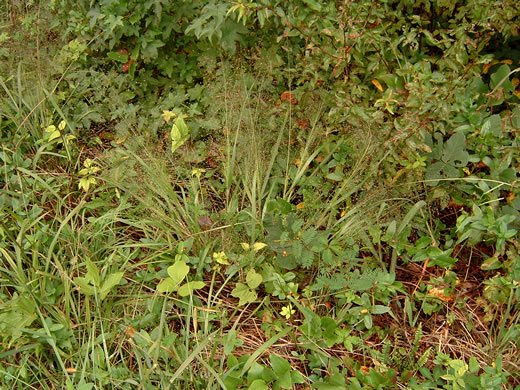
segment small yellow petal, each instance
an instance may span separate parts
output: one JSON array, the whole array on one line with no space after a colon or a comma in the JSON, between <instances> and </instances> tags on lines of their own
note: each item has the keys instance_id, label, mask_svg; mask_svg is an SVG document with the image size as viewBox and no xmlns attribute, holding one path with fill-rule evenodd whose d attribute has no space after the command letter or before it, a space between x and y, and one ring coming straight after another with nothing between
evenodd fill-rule
<instances>
[{"instance_id":1,"label":"small yellow petal","mask_svg":"<svg viewBox=\"0 0 520 390\"><path fill-rule=\"evenodd\" d=\"M250 249L250 245L247 243L242 243L240 244L243 249L247 251Z\"/></svg>"},{"instance_id":2,"label":"small yellow petal","mask_svg":"<svg viewBox=\"0 0 520 390\"><path fill-rule=\"evenodd\" d=\"M305 205L305 204L304 202L300 202L296 207L298 209L303 209Z\"/></svg>"}]
</instances>

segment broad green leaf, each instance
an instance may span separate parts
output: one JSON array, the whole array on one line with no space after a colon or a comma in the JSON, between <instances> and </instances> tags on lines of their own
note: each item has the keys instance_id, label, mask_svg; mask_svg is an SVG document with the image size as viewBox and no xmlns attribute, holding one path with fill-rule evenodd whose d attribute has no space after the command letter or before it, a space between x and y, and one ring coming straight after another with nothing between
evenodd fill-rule
<instances>
[{"instance_id":1,"label":"broad green leaf","mask_svg":"<svg viewBox=\"0 0 520 390\"><path fill-rule=\"evenodd\" d=\"M118 52L114 52L112 51L107 53L107 56L111 59L121 63L127 63L128 61L128 54L126 53L122 54Z\"/></svg>"},{"instance_id":2,"label":"broad green leaf","mask_svg":"<svg viewBox=\"0 0 520 390\"><path fill-rule=\"evenodd\" d=\"M466 140L464 134L461 132L457 132L452 135L444 145L442 160L446 163L450 165L459 167L466 166L469 160L469 155L465 149L465 142Z\"/></svg>"},{"instance_id":3,"label":"broad green leaf","mask_svg":"<svg viewBox=\"0 0 520 390\"><path fill-rule=\"evenodd\" d=\"M255 289L259 286L262 281L262 276L253 269L250 269L247 274L246 277L247 284L251 289Z\"/></svg>"},{"instance_id":4,"label":"broad green leaf","mask_svg":"<svg viewBox=\"0 0 520 390\"><path fill-rule=\"evenodd\" d=\"M58 130L54 130L48 137L48 141L50 142L60 137L61 135L60 131Z\"/></svg>"},{"instance_id":5,"label":"broad green leaf","mask_svg":"<svg viewBox=\"0 0 520 390\"><path fill-rule=\"evenodd\" d=\"M248 390L268 390L268 387L265 381L261 379L257 379L253 381L248 388Z\"/></svg>"},{"instance_id":6,"label":"broad green leaf","mask_svg":"<svg viewBox=\"0 0 520 390\"><path fill-rule=\"evenodd\" d=\"M286 360L272 353L269 357L271 364L273 370L278 377L280 377L291 370L291 368L290 363Z\"/></svg>"},{"instance_id":7,"label":"broad green leaf","mask_svg":"<svg viewBox=\"0 0 520 390\"><path fill-rule=\"evenodd\" d=\"M390 308L386 306L382 305L375 305L373 309L372 308L372 313L375 314L381 314L388 313L390 310Z\"/></svg>"},{"instance_id":8,"label":"broad green leaf","mask_svg":"<svg viewBox=\"0 0 520 390\"><path fill-rule=\"evenodd\" d=\"M245 304L254 302L256 300L257 296L256 292L248 288L248 286L242 283L237 283L236 287L233 290L231 294L234 297L239 298L239 306L241 306Z\"/></svg>"},{"instance_id":9,"label":"broad green leaf","mask_svg":"<svg viewBox=\"0 0 520 390\"><path fill-rule=\"evenodd\" d=\"M157 291L163 293L175 291L175 290L178 285L178 283L176 284L171 278L167 278L163 280L157 285Z\"/></svg>"},{"instance_id":10,"label":"broad green leaf","mask_svg":"<svg viewBox=\"0 0 520 390\"><path fill-rule=\"evenodd\" d=\"M182 260L177 260L172 266L168 267L167 271L172 281L174 286L177 287L182 281L185 278L189 271L189 266Z\"/></svg>"},{"instance_id":11,"label":"broad green leaf","mask_svg":"<svg viewBox=\"0 0 520 390\"><path fill-rule=\"evenodd\" d=\"M503 266L498 258L499 257L494 256L490 257L484 261L481 265L481 269L487 271L501 268Z\"/></svg>"},{"instance_id":12,"label":"broad green leaf","mask_svg":"<svg viewBox=\"0 0 520 390\"><path fill-rule=\"evenodd\" d=\"M455 258L450 257L449 255L444 254L430 259L430 265L436 265L443 268L448 268L454 265L457 261L457 259Z\"/></svg>"},{"instance_id":13,"label":"broad green leaf","mask_svg":"<svg viewBox=\"0 0 520 390\"><path fill-rule=\"evenodd\" d=\"M117 272L109 275L104 281L99 295L101 300L103 300L108 294L112 288L119 284L123 276L123 272Z\"/></svg>"},{"instance_id":14,"label":"broad green leaf","mask_svg":"<svg viewBox=\"0 0 520 390\"><path fill-rule=\"evenodd\" d=\"M182 116L179 116L174 123L172 127L171 133L172 143L172 153L176 151L180 147L189 139L190 131L189 127L186 124Z\"/></svg>"},{"instance_id":15,"label":"broad green leaf","mask_svg":"<svg viewBox=\"0 0 520 390\"><path fill-rule=\"evenodd\" d=\"M490 84L491 88L496 88L501 82L503 87L508 80L509 75L510 71L510 67L506 64L502 64L490 77L491 80Z\"/></svg>"},{"instance_id":16,"label":"broad green leaf","mask_svg":"<svg viewBox=\"0 0 520 390\"><path fill-rule=\"evenodd\" d=\"M192 294L193 290L200 289L204 287L205 283L201 281L194 281L186 283L179 288L177 292L182 297L188 296L188 295Z\"/></svg>"},{"instance_id":17,"label":"broad green leaf","mask_svg":"<svg viewBox=\"0 0 520 390\"><path fill-rule=\"evenodd\" d=\"M326 178L327 179L334 181L341 181L344 179L344 175L338 172L332 172L327 175Z\"/></svg>"},{"instance_id":18,"label":"broad green leaf","mask_svg":"<svg viewBox=\"0 0 520 390\"><path fill-rule=\"evenodd\" d=\"M367 329L371 329L373 325L372 319L371 315L365 315L363 319L364 321L364 323Z\"/></svg>"},{"instance_id":19,"label":"broad green leaf","mask_svg":"<svg viewBox=\"0 0 520 390\"><path fill-rule=\"evenodd\" d=\"M87 259L86 262L87 270L86 279L93 282L94 285L98 287L101 285L100 275L99 274L99 270L95 263L94 264L91 260Z\"/></svg>"},{"instance_id":20,"label":"broad green leaf","mask_svg":"<svg viewBox=\"0 0 520 390\"><path fill-rule=\"evenodd\" d=\"M489 135L492 135L498 137L500 136L502 131L501 118L499 115L495 114L486 119L482 126L481 131L481 135L485 137Z\"/></svg>"},{"instance_id":21,"label":"broad green leaf","mask_svg":"<svg viewBox=\"0 0 520 390\"><path fill-rule=\"evenodd\" d=\"M75 277L73 280L75 284L79 286L81 292L86 295L89 296L94 295L95 291L93 286L90 284L90 280L86 278L82 277Z\"/></svg>"}]
</instances>

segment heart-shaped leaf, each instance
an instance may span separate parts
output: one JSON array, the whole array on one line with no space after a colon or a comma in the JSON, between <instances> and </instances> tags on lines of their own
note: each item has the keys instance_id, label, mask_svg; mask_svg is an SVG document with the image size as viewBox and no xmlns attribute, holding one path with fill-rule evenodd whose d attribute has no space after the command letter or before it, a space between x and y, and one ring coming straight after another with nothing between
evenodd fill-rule
<instances>
[{"instance_id":1,"label":"heart-shaped leaf","mask_svg":"<svg viewBox=\"0 0 520 390\"><path fill-rule=\"evenodd\" d=\"M177 292L181 297L184 297L189 295L192 294L193 290L200 289L204 287L205 283L201 281L194 281L186 283L179 288Z\"/></svg>"},{"instance_id":2,"label":"heart-shaped leaf","mask_svg":"<svg viewBox=\"0 0 520 390\"><path fill-rule=\"evenodd\" d=\"M167 271L174 284L174 286L178 286L186 276L188 274L189 270L189 266L182 260L177 260L172 266L168 267Z\"/></svg>"}]
</instances>

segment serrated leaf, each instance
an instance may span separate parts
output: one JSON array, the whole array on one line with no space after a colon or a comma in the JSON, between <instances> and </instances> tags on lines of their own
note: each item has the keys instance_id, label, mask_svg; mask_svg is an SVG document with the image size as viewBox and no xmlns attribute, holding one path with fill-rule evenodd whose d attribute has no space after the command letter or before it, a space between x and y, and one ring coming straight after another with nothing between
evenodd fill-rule
<instances>
[{"instance_id":1,"label":"serrated leaf","mask_svg":"<svg viewBox=\"0 0 520 390\"><path fill-rule=\"evenodd\" d=\"M253 269L250 269L247 274L246 276L246 280L247 284L251 289L255 289L259 286L262 281L262 276Z\"/></svg>"},{"instance_id":2,"label":"serrated leaf","mask_svg":"<svg viewBox=\"0 0 520 390\"><path fill-rule=\"evenodd\" d=\"M201 281L194 281L186 283L179 288L177 292L179 296L184 297L192 294L193 291L197 289L201 289L201 288L205 287L205 283Z\"/></svg>"}]
</instances>

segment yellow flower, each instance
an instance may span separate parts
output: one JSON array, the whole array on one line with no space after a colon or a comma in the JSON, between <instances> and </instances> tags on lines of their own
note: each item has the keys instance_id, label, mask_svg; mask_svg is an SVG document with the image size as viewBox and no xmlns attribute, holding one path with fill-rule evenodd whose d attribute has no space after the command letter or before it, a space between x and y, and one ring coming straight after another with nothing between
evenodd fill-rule
<instances>
[{"instance_id":1,"label":"yellow flower","mask_svg":"<svg viewBox=\"0 0 520 390\"><path fill-rule=\"evenodd\" d=\"M296 311L292 308L292 304L289 303L288 305L283 307L280 313L283 316L287 319L289 319L295 312Z\"/></svg>"},{"instance_id":2,"label":"yellow flower","mask_svg":"<svg viewBox=\"0 0 520 390\"><path fill-rule=\"evenodd\" d=\"M192 176L196 176L199 180L201 176L201 175L206 172L206 170L202 168L196 168L192 170L191 173Z\"/></svg>"}]
</instances>

